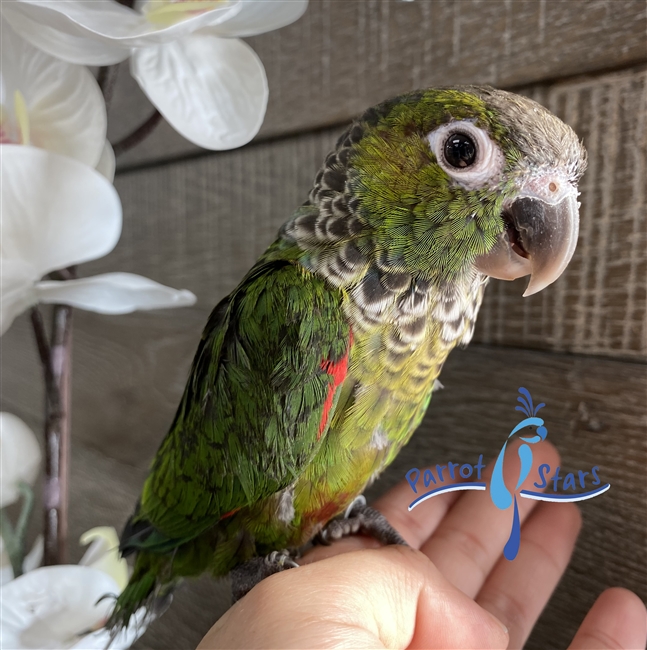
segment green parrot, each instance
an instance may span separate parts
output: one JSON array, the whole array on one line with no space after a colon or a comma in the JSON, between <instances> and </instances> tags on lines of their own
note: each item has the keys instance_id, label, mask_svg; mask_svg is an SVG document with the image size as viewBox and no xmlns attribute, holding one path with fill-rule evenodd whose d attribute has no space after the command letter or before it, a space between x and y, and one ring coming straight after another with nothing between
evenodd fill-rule
<instances>
[{"instance_id":1,"label":"green parrot","mask_svg":"<svg viewBox=\"0 0 647 650\"><path fill-rule=\"evenodd\" d=\"M296 550L317 536L322 543L356 531L371 534L386 543L405 543L387 521L358 496L393 460L422 421L444 361L452 348L469 343L488 278L511 279L531 275L525 296L539 291L559 278L574 253L578 234L577 184L586 167L585 152L573 130L532 100L483 85L415 91L366 110L342 135L317 174L308 198L282 227L276 239L231 294L214 307L203 333L177 413L156 455L136 508L121 537L122 555L136 554L133 576L117 600L107 626L118 631L142 605L152 614L161 610L181 578L207 572L216 577L232 573L233 596L240 597L265 576L296 565Z\"/></svg>"}]
</instances>

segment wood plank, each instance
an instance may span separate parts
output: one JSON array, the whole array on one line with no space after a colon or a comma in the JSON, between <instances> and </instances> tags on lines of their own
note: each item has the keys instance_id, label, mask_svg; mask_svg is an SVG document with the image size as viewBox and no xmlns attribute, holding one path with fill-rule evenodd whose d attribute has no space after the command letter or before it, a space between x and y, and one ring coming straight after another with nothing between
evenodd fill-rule
<instances>
[{"instance_id":1,"label":"wood plank","mask_svg":"<svg viewBox=\"0 0 647 650\"><path fill-rule=\"evenodd\" d=\"M645 297L647 292L647 129L645 123L647 112L647 76L644 71L631 71L565 83L528 88L524 91L569 123L583 140L588 152L589 166L581 183L580 233L577 251L566 272L549 290L525 299L519 299L527 281L523 279L512 283L496 282L489 286L478 323L475 340L502 345L515 345L644 359L647 352L647 318Z\"/></svg>"},{"instance_id":2,"label":"wood plank","mask_svg":"<svg viewBox=\"0 0 647 650\"><path fill-rule=\"evenodd\" d=\"M396 2L392 0L312 0L303 19L285 29L248 39L266 66L271 98L260 138L295 133L344 122L380 100L420 87L464 83L487 83L509 89L544 80L629 66L647 60L647 8L643 0L461 0L418 0L414 2ZM142 121L152 108L128 73L127 62L122 67L110 115L110 139L114 142ZM151 138L119 160L121 166L173 158L200 150L163 124Z\"/></svg>"},{"instance_id":3,"label":"wood plank","mask_svg":"<svg viewBox=\"0 0 647 650\"><path fill-rule=\"evenodd\" d=\"M477 461L479 453L493 459L511 427L518 421L514 407L518 386L528 387L534 399L548 404L542 412L548 429L548 438L561 452L563 473L600 466L600 478L611 483L611 489L600 497L580 504L585 523L572 561L526 648L564 648L596 596L607 586L625 586L647 599L647 541L646 537L647 499L644 471L647 465L645 393L647 389L647 367L638 363L534 351L510 350L477 345L451 355L441 375L445 388L434 395L427 417L411 442L370 491L370 496L381 494L404 477L409 468L439 463ZM94 525L123 525L137 497L148 461L171 418L182 388L178 379L186 367L174 369L161 389L162 378L154 372L145 386L142 376L134 377L141 345L146 357L168 357L171 348L182 348L185 342L161 337L155 344L125 327L121 333L132 335L128 348L114 358L106 319L80 317L78 323L74 372L75 383L74 448L72 467L70 541L72 561L77 561L83 550L74 547L77 537ZM137 643L136 648L192 648L229 605L228 583L203 579L184 585L166 615ZM40 416L37 401L25 402L24 388L37 382L35 358L25 359L24 382L19 387L5 371L4 408L17 413L38 431ZM105 372L118 372L122 390L107 386Z\"/></svg>"}]
</instances>

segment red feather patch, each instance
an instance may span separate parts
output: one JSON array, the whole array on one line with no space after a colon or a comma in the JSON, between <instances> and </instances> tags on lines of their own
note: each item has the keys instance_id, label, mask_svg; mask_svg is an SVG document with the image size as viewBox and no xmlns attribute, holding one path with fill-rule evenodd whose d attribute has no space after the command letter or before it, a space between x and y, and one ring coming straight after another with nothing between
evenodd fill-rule
<instances>
[{"instance_id":1,"label":"red feather patch","mask_svg":"<svg viewBox=\"0 0 647 650\"><path fill-rule=\"evenodd\" d=\"M329 414L332 407L335 393L338 387L342 384L346 377L348 369L348 363L349 353L353 339L352 332L350 332L349 339L349 343L345 354L342 358L335 362L324 359L321 363L321 367L327 374L333 378L333 382L330 384L324 405L317 438L318 440L323 433L328 423Z\"/></svg>"}]
</instances>

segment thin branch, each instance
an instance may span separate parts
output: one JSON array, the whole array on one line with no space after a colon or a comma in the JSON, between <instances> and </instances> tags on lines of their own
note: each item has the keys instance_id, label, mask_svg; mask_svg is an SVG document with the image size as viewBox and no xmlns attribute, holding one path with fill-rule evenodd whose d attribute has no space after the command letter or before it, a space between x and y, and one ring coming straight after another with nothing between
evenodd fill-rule
<instances>
[{"instance_id":1,"label":"thin branch","mask_svg":"<svg viewBox=\"0 0 647 650\"><path fill-rule=\"evenodd\" d=\"M45 539L44 560L45 565L65 563L68 514L69 461L70 449L70 399L72 324L72 308L66 305L55 305L53 312L52 332L50 351L50 361L54 382L58 389L59 398L57 404L47 402L45 427L46 449L44 491L44 535Z\"/></svg>"},{"instance_id":2,"label":"thin branch","mask_svg":"<svg viewBox=\"0 0 647 650\"><path fill-rule=\"evenodd\" d=\"M112 100L119 69L119 64L114 64L116 65L104 66L99 68L97 79L98 84L102 92L107 109L109 108Z\"/></svg>"},{"instance_id":3,"label":"thin branch","mask_svg":"<svg viewBox=\"0 0 647 650\"><path fill-rule=\"evenodd\" d=\"M45 384L46 398L51 408L60 403L60 398L58 389L53 374L51 364L50 348L47 336L46 327L40 310L37 306L32 308L30 315L40 359L42 365Z\"/></svg>"},{"instance_id":4,"label":"thin branch","mask_svg":"<svg viewBox=\"0 0 647 650\"><path fill-rule=\"evenodd\" d=\"M117 157L134 147L150 135L162 119L162 116L156 108L152 115L131 133L115 144L113 146L115 157Z\"/></svg>"},{"instance_id":5,"label":"thin branch","mask_svg":"<svg viewBox=\"0 0 647 650\"><path fill-rule=\"evenodd\" d=\"M50 370L49 366L50 358L50 351L44 321L40 310L37 306L32 308L30 314L40 359L45 371Z\"/></svg>"},{"instance_id":6,"label":"thin branch","mask_svg":"<svg viewBox=\"0 0 647 650\"><path fill-rule=\"evenodd\" d=\"M72 265L72 267L60 269L49 273L49 278L53 280L60 281L76 279L76 267Z\"/></svg>"}]
</instances>

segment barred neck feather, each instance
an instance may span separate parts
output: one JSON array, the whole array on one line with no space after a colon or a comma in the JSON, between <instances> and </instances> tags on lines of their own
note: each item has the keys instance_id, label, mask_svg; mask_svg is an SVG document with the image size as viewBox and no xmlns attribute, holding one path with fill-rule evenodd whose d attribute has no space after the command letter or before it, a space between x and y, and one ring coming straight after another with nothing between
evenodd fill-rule
<instances>
[{"instance_id":1,"label":"barred neck feather","mask_svg":"<svg viewBox=\"0 0 647 650\"><path fill-rule=\"evenodd\" d=\"M372 228L361 215L359 201L352 193L350 180L354 174L348 163L353 155L353 147L362 138L363 128L356 122L340 137L335 151L328 155L316 178L308 200L281 229L280 238L284 244L299 247L298 261L307 269L323 277L335 287L344 289L349 297L345 307L356 334L369 333L377 329L383 330L387 339L385 343L393 352L406 353L417 348L423 340L432 336L443 347L451 348L458 343L466 344L471 339L486 280L481 274L469 269L460 277L441 282L395 265L387 259L387 253L375 245Z\"/></svg>"}]
</instances>

